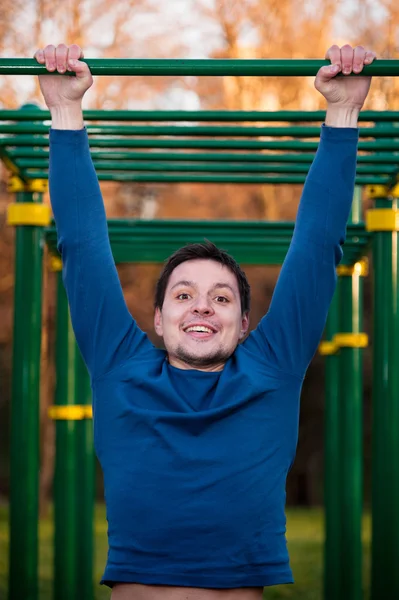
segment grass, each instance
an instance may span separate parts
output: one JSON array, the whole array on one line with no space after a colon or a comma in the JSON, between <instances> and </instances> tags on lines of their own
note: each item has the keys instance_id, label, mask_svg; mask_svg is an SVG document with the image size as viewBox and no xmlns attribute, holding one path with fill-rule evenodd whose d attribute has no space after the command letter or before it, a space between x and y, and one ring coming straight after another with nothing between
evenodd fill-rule
<instances>
[{"instance_id":1,"label":"grass","mask_svg":"<svg viewBox=\"0 0 399 600\"><path fill-rule=\"evenodd\" d=\"M308 510L296 509L288 509L287 514L287 521L288 543L295 584L265 588L264 600L322 600L322 556L323 534L323 515L321 510L317 509ZM40 544L39 589L39 600L52 600L52 572L53 550L52 544L53 526L50 518L41 521L39 530ZM96 582L100 580L106 560L107 548L105 511L103 505L96 505L95 535L95 565L94 574ZM0 600L7 599L8 527L8 508L1 505L0 510ZM370 554L370 520L367 515L364 520L363 534L364 548L364 590L368 589ZM103 586L95 585L95 600L105 600L110 598L110 590ZM368 593L363 597L368 599Z\"/></svg>"}]
</instances>

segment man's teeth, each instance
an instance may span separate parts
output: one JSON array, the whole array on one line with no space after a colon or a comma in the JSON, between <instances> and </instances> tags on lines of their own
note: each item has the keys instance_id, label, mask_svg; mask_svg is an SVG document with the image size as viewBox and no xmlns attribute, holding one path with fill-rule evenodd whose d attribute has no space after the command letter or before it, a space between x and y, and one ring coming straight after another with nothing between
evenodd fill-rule
<instances>
[{"instance_id":1,"label":"man's teeth","mask_svg":"<svg viewBox=\"0 0 399 600\"><path fill-rule=\"evenodd\" d=\"M204 326L192 326L188 328L187 327L186 332L199 332L212 333L214 332L210 329Z\"/></svg>"}]
</instances>

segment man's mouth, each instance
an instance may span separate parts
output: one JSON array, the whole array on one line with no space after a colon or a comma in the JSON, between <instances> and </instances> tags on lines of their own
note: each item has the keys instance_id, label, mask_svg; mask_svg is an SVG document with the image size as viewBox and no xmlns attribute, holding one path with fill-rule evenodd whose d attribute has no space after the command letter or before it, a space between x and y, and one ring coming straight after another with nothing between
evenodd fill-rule
<instances>
[{"instance_id":1,"label":"man's mouth","mask_svg":"<svg viewBox=\"0 0 399 600\"><path fill-rule=\"evenodd\" d=\"M213 328L206 325L202 325L196 324L198 325L191 325L185 328L184 327L184 332L191 335L193 337L199 339L204 339L208 338L217 332L217 330Z\"/></svg>"}]
</instances>

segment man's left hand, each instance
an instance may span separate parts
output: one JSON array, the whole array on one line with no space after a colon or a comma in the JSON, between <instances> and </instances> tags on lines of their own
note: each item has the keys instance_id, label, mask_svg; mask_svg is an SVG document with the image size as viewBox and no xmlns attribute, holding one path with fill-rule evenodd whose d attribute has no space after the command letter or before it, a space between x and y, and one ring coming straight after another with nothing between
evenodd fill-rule
<instances>
[{"instance_id":1,"label":"man's left hand","mask_svg":"<svg viewBox=\"0 0 399 600\"><path fill-rule=\"evenodd\" d=\"M377 56L373 51L367 50L362 46L357 46L354 48L347 44L340 48L336 45L331 46L326 53L326 59L331 60L331 65L322 67L317 74L315 81L315 87L326 99L328 103L328 107L336 109L345 108L360 110L362 107L367 96L371 82L371 76L364 76L348 77L352 72L357 75L361 73L364 66L372 63ZM343 76L336 77L337 73L342 73Z\"/></svg>"}]
</instances>

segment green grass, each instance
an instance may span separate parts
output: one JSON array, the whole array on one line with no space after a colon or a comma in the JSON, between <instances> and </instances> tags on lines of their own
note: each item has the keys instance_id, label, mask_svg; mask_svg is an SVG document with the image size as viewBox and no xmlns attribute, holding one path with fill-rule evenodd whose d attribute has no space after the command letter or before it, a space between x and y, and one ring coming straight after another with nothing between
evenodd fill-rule
<instances>
[{"instance_id":1,"label":"green grass","mask_svg":"<svg viewBox=\"0 0 399 600\"><path fill-rule=\"evenodd\" d=\"M292 567L296 584L266 588L264 596L265 600L322 600L322 555L323 533L323 516L321 510L309 510L289 509L287 513L287 521L288 542ZM39 537L40 535L39 600L52 600L52 572L53 550L52 546L53 526L50 518L40 521ZM94 575L97 583L101 577L106 560L107 548L105 512L103 505L97 505L96 510L95 535L95 570ZM7 598L8 529L8 510L3 505L0 509L0 600ZM364 546L364 590L368 589L370 550L370 520L367 515L364 520L363 536ZM95 585L95 600L105 600L110 598L110 590L103 586Z\"/></svg>"}]
</instances>

